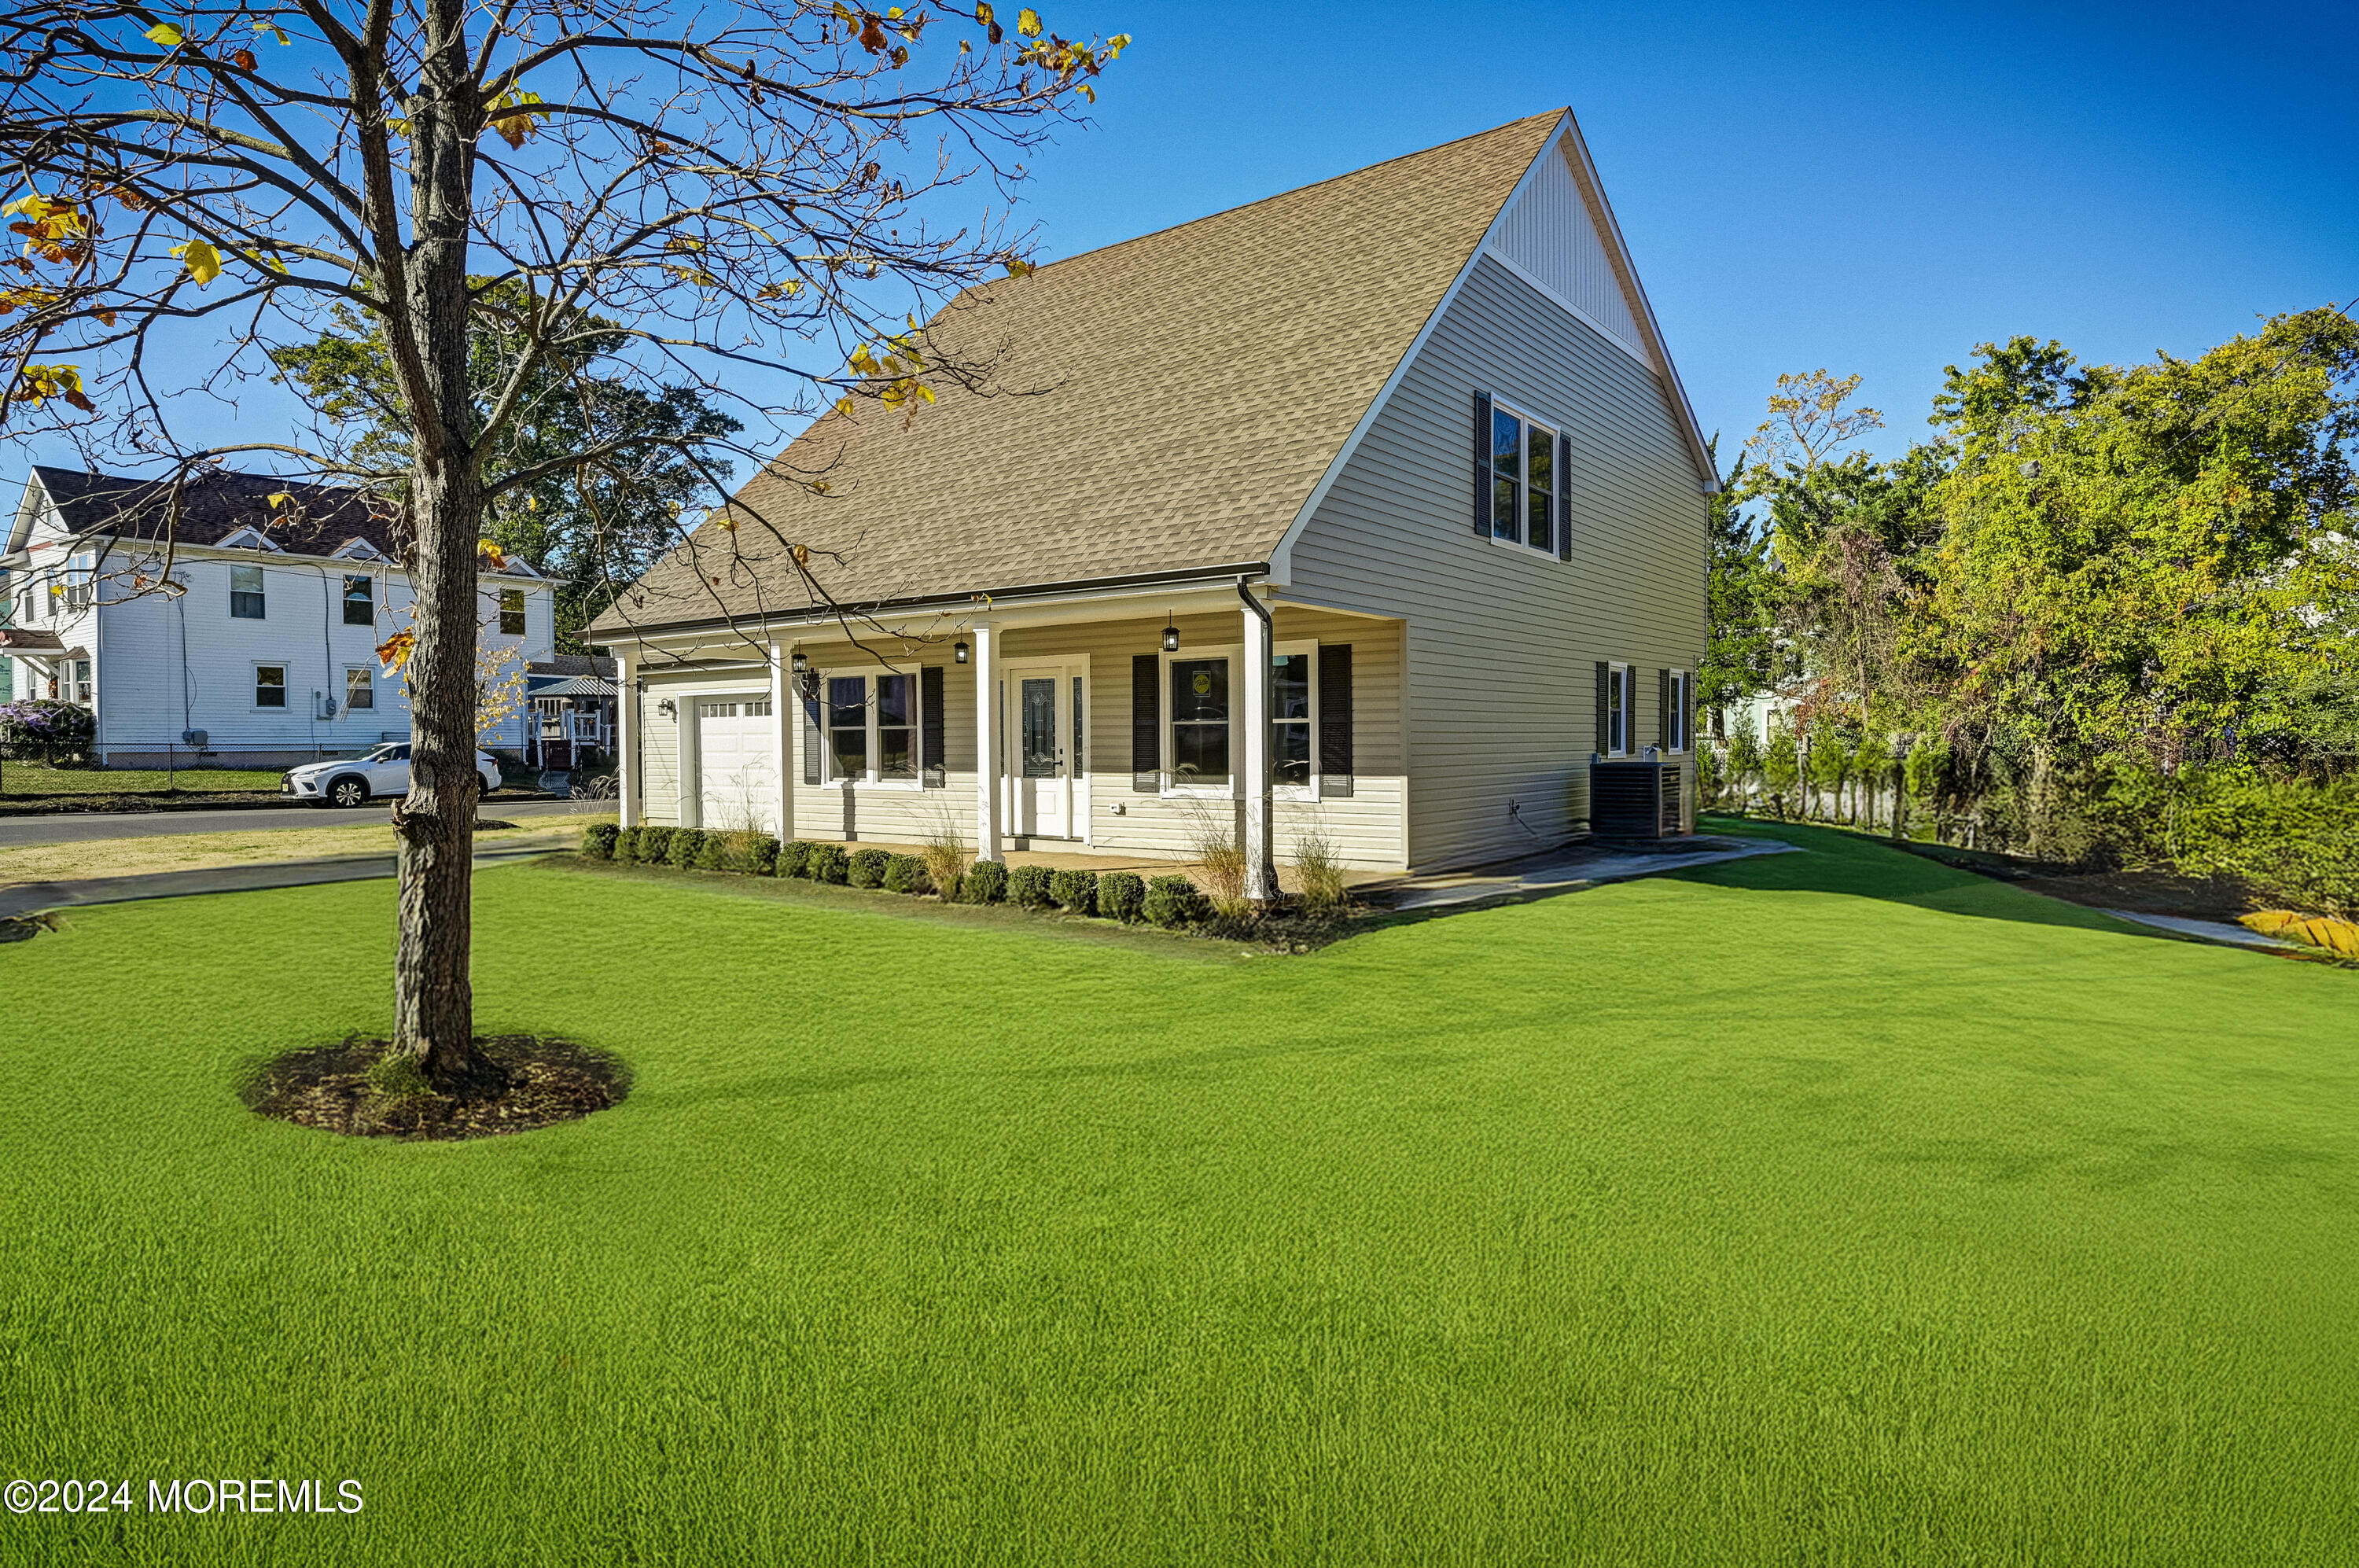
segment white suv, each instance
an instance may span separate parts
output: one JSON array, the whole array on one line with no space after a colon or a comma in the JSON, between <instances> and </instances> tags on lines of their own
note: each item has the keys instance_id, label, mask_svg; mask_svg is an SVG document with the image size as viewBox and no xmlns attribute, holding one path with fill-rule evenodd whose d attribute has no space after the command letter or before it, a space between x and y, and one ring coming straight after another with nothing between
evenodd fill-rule
<instances>
[{"instance_id":1,"label":"white suv","mask_svg":"<svg viewBox=\"0 0 2359 1568\"><path fill-rule=\"evenodd\" d=\"M282 777L282 792L306 803L345 808L358 807L371 799L406 794L409 789L410 743L386 743L354 759L315 763L290 769ZM482 795L490 795L501 787L499 765L488 753L478 749L475 755Z\"/></svg>"}]
</instances>

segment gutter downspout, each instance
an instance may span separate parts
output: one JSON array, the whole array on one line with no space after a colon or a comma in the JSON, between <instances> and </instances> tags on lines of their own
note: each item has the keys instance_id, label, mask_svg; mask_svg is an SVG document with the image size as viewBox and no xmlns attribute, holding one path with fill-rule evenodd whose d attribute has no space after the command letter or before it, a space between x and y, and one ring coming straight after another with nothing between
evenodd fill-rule
<instances>
[{"instance_id":1,"label":"gutter downspout","mask_svg":"<svg viewBox=\"0 0 2359 1568\"><path fill-rule=\"evenodd\" d=\"M1239 598L1260 622L1261 636L1257 651L1255 638L1246 637L1246 656L1254 664L1246 691L1248 732L1245 749L1249 774L1245 813L1245 896L1259 903L1276 902L1280 891L1273 856L1274 800L1271 759L1275 636L1272 614L1251 592L1249 578L1240 574L1235 583Z\"/></svg>"}]
</instances>

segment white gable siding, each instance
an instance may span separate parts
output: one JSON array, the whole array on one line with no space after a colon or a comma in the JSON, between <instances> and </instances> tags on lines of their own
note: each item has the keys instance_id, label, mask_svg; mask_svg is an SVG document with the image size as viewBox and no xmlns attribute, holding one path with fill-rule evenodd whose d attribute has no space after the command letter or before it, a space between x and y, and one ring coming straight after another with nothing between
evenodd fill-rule
<instances>
[{"instance_id":1,"label":"white gable siding","mask_svg":"<svg viewBox=\"0 0 2359 1568\"><path fill-rule=\"evenodd\" d=\"M1492 250L1575 309L1632 353L1645 359L1647 352L1622 278L1578 186L1570 160L1574 155L1570 136L1560 136L1548 156L1540 160L1509 206L1492 243Z\"/></svg>"},{"instance_id":2,"label":"white gable siding","mask_svg":"<svg viewBox=\"0 0 2359 1568\"><path fill-rule=\"evenodd\" d=\"M1594 661L1617 659L1641 668L1636 741L1655 742L1654 670L1694 666L1705 642L1706 504L1678 419L1658 379L1630 355L1488 256L1479 259L1314 515L1293 550L1290 592L1407 619L1410 725L1408 858L1418 866L1473 862L1554 842L1588 815L1587 766L1594 743ZM1571 560L1561 563L1473 533L1473 395L1484 389L1540 419L1560 421L1573 440Z\"/></svg>"}]
</instances>

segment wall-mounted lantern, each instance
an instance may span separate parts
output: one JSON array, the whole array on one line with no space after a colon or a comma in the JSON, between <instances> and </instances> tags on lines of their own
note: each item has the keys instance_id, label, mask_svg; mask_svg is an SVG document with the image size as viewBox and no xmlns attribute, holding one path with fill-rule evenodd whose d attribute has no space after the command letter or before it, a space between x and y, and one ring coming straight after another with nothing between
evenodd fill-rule
<instances>
[{"instance_id":1,"label":"wall-mounted lantern","mask_svg":"<svg viewBox=\"0 0 2359 1568\"><path fill-rule=\"evenodd\" d=\"M790 665L793 673L799 677L806 675L810 672L810 660L808 655L798 648L791 655Z\"/></svg>"},{"instance_id":2,"label":"wall-mounted lantern","mask_svg":"<svg viewBox=\"0 0 2359 1568\"><path fill-rule=\"evenodd\" d=\"M677 719L677 705L673 699L663 699L658 702L658 707L660 713L669 718Z\"/></svg>"},{"instance_id":3,"label":"wall-mounted lantern","mask_svg":"<svg viewBox=\"0 0 2359 1568\"><path fill-rule=\"evenodd\" d=\"M953 645L953 654L955 662L960 665L966 665L970 659L971 647L965 640L956 640Z\"/></svg>"},{"instance_id":4,"label":"wall-mounted lantern","mask_svg":"<svg viewBox=\"0 0 2359 1568\"><path fill-rule=\"evenodd\" d=\"M1180 645L1179 629L1173 624L1169 624L1161 630L1161 648L1166 652L1177 652Z\"/></svg>"}]
</instances>

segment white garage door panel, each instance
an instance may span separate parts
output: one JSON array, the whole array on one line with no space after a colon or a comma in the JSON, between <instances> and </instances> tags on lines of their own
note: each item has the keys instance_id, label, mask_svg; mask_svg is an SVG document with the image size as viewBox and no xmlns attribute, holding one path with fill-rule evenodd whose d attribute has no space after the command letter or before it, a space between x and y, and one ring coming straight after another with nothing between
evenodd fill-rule
<instances>
[{"instance_id":1,"label":"white garage door panel","mask_svg":"<svg viewBox=\"0 0 2359 1568\"><path fill-rule=\"evenodd\" d=\"M768 697L751 699L699 699L696 705L702 826L711 829L772 826L776 809L777 774L774 757L775 726Z\"/></svg>"}]
</instances>

